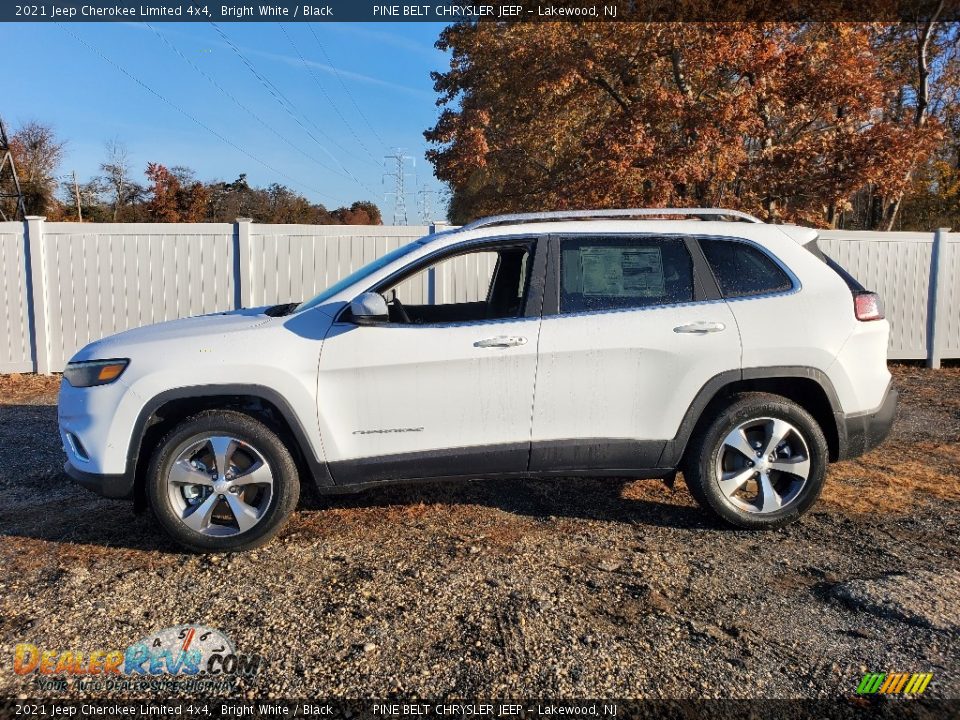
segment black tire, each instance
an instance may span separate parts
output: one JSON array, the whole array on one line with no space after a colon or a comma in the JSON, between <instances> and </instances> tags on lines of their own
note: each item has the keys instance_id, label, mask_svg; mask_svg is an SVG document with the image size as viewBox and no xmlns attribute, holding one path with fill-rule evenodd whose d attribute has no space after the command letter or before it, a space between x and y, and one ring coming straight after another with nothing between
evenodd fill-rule
<instances>
[{"instance_id":1,"label":"black tire","mask_svg":"<svg viewBox=\"0 0 960 720\"><path fill-rule=\"evenodd\" d=\"M729 403L699 429L691 439L682 469L686 485L698 504L733 526L750 529L775 529L796 521L817 501L824 483L829 456L828 446L823 431L811 415L797 404L781 396L763 393L743 393L732 397ZM721 491L718 465L724 446L724 439L737 428L745 423L769 418L786 421L798 432L808 451L809 469L806 481L791 499L779 509L767 512L752 512L739 507ZM800 442L791 434L794 443ZM792 476L786 476L788 484Z\"/></svg>"},{"instance_id":2,"label":"black tire","mask_svg":"<svg viewBox=\"0 0 960 720\"><path fill-rule=\"evenodd\" d=\"M297 505L300 485L295 462L289 450L278 436L260 421L240 412L224 410L209 410L187 418L174 427L158 444L151 459L146 480L146 490L153 513L167 532L178 544L191 551L202 553L237 552L250 550L264 545L276 535ZM168 476L175 461L184 450L205 437L220 434L238 439L252 448L265 460L273 477L272 489L269 498L263 501L260 518L251 528L230 535L216 536L196 531L185 524L168 491Z\"/></svg>"}]
</instances>

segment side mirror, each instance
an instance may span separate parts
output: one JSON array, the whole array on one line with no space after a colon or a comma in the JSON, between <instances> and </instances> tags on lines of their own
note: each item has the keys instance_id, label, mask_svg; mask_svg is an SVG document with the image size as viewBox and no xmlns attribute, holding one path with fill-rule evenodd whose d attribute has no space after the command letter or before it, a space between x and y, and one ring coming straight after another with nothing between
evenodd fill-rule
<instances>
[{"instance_id":1,"label":"side mirror","mask_svg":"<svg viewBox=\"0 0 960 720\"><path fill-rule=\"evenodd\" d=\"M360 295L350 303L351 320L358 325L370 325L389 321L389 314L385 298L380 293L367 292Z\"/></svg>"}]
</instances>

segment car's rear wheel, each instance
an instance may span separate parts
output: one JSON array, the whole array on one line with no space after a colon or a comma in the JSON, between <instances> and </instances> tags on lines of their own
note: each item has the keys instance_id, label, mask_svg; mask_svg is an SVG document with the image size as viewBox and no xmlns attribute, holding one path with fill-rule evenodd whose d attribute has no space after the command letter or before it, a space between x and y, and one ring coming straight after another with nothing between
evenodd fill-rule
<instances>
[{"instance_id":1,"label":"car's rear wheel","mask_svg":"<svg viewBox=\"0 0 960 720\"><path fill-rule=\"evenodd\" d=\"M156 448L148 470L147 491L153 512L169 534L185 548L200 552L233 552L251 549L267 542L278 532L296 505L299 495L299 482L295 463L288 449L275 433L258 420L238 412L213 410L187 418L171 430Z\"/></svg>"},{"instance_id":2,"label":"car's rear wheel","mask_svg":"<svg viewBox=\"0 0 960 720\"><path fill-rule=\"evenodd\" d=\"M737 396L692 438L687 461L683 469L686 483L699 503L733 525L745 528L777 528L795 521L815 503L823 487L828 459L828 446L822 430L812 416L797 404L781 396L759 393L747 393Z\"/></svg>"}]
</instances>

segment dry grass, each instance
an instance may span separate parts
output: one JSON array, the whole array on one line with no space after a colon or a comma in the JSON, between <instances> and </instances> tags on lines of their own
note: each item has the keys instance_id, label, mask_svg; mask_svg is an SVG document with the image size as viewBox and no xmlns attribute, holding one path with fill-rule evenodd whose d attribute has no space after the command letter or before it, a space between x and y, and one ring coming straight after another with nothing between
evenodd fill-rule
<instances>
[{"instance_id":1,"label":"dry grass","mask_svg":"<svg viewBox=\"0 0 960 720\"><path fill-rule=\"evenodd\" d=\"M960 368L927 369L917 365L891 364L891 371L900 394L900 407L897 422L889 439L878 448L859 458L831 466L822 501L852 513L906 512L933 499L960 501Z\"/></svg>"},{"instance_id":2,"label":"dry grass","mask_svg":"<svg viewBox=\"0 0 960 720\"><path fill-rule=\"evenodd\" d=\"M889 365L901 397L901 401L911 404L927 404L948 410L960 410L960 366L944 367L934 371L917 364L905 364L900 363Z\"/></svg>"},{"instance_id":3,"label":"dry grass","mask_svg":"<svg viewBox=\"0 0 960 720\"><path fill-rule=\"evenodd\" d=\"M822 500L853 513L890 512L905 512L933 498L960 502L960 447L955 443L947 444L925 443L908 444L891 441L861 458L831 466Z\"/></svg>"},{"instance_id":4,"label":"dry grass","mask_svg":"<svg viewBox=\"0 0 960 720\"><path fill-rule=\"evenodd\" d=\"M48 376L23 373L25 374L0 374L0 404L46 404L55 403L61 377L59 374Z\"/></svg>"}]
</instances>

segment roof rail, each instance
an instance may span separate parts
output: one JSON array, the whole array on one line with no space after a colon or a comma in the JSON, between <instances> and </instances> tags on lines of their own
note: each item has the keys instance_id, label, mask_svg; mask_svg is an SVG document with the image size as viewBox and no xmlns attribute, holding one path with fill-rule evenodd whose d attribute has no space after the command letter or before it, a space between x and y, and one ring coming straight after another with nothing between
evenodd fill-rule
<instances>
[{"instance_id":1,"label":"roof rail","mask_svg":"<svg viewBox=\"0 0 960 720\"><path fill-rule=\"evenodd\" d=\"M695 217L701 219L724 219L757 223L763 222L754 216L735 210L712 208L637 208L635 209L613 209L579 210L508 214L480 218L459 228L460 232L489 226L525 222L575 220L584 220L674 215Z\"/></svg>"}]
</instances>

